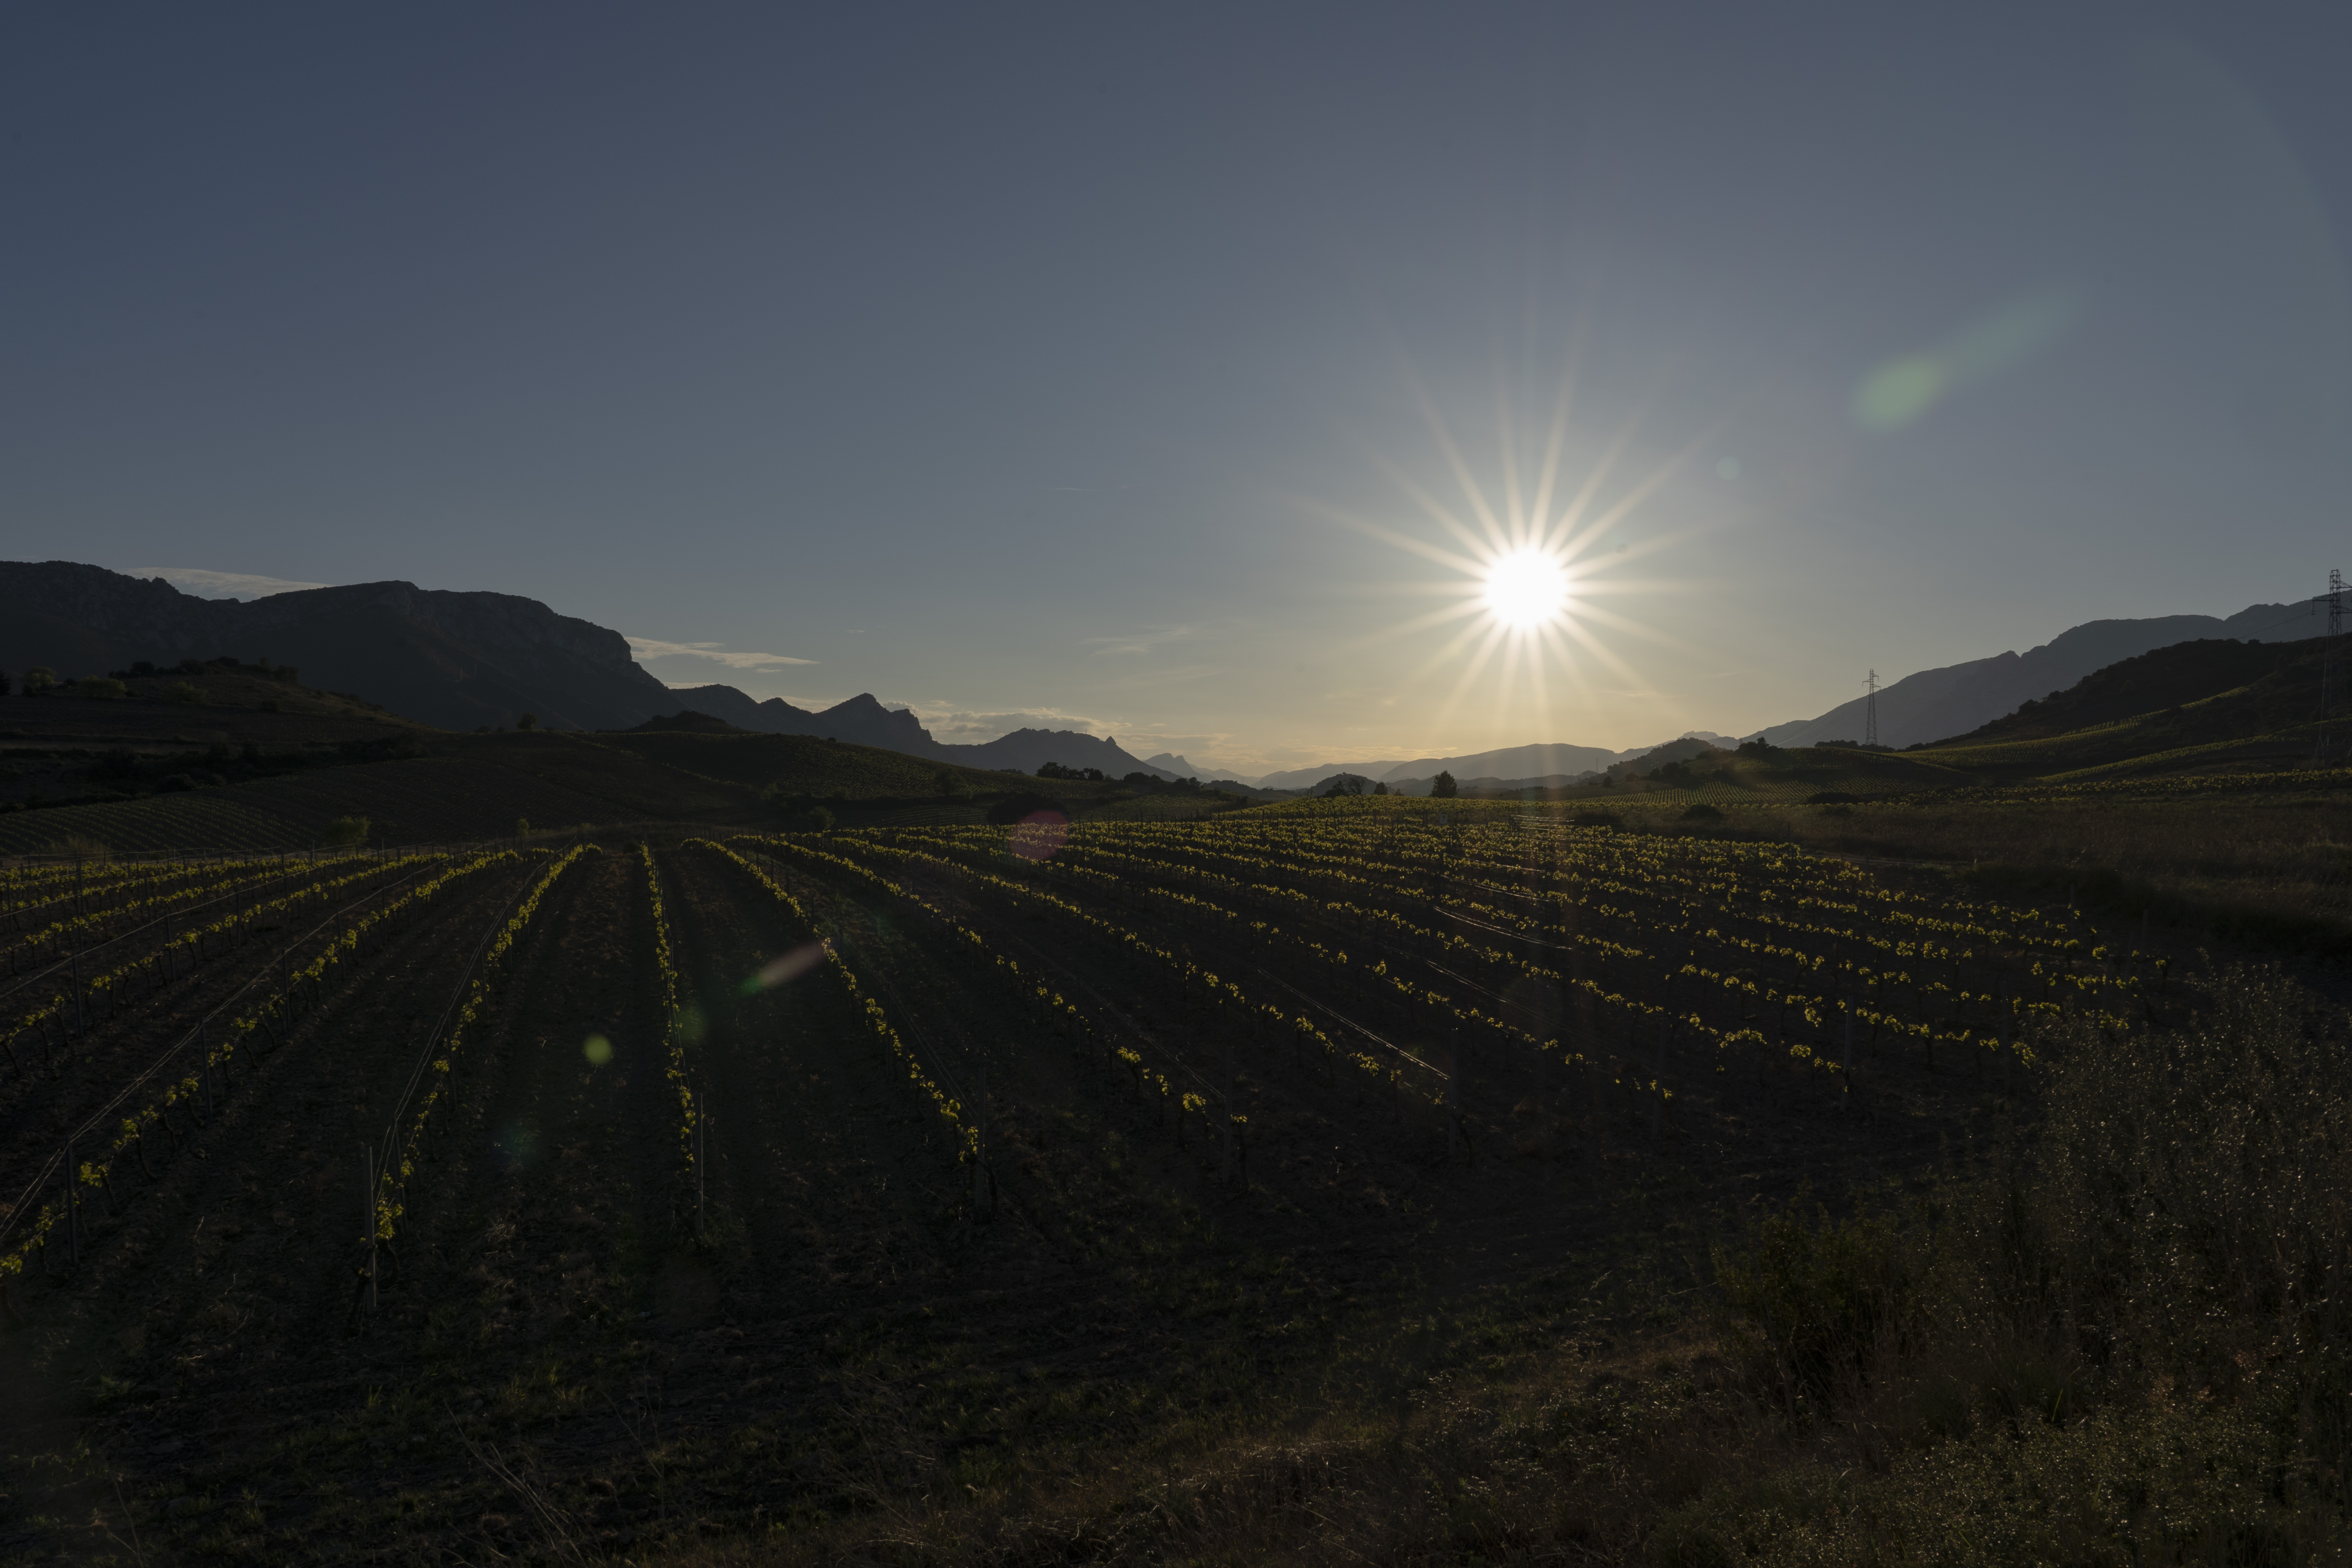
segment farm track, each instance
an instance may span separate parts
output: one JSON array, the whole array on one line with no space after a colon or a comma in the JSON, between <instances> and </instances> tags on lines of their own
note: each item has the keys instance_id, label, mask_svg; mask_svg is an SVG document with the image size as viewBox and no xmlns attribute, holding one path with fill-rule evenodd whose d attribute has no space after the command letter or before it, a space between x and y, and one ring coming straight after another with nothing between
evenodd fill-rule
<instances>
[{"instance_id":1,"label":"farm track","mask_svg":"<svg viewBox=\"0 0 2352 1568\"><path fill-rule=\"evenodd\" d=\"M69 1037L52 1052L43 1048L37 1033L16 1041L16 1072L0 1068L0 1192L13 1194L68 1134L214 1009L285 959L289 968L298 968L332 942L383 896L436 872L437 866L387 871L365 889L344 889L331 900L294 910L272 924L257 924L253 935L236 948L205 959L153 989L135 989L79 1037ZM110 966L130 962L163 945L160 931L151 942L111 950L104 962ZM265 894L245 889L229 907L247 908ZM312 931L331 914L337 916L323 930Z\"/></svg>"},{"instance_id":2,"label":"farm track","mask_svg":"<svg viewBox=\"0 0 2352 1568\"><path fill-rule=\"evenodd\" d=\"M12 1451L64 1414L47 1401L101 1365L100 1390L136 1391L131 1408L98 1418L87 1435L109 1460L142 1478L180 1471L188 1452L241 1476L275 1433L300 1426L350 1375L342 1339L362 1230L359 1142L375 1132L409 1071L417 1043L486 925L496 917L533 864L468 879L446 903L356 959L281 1044L237 1076L233 1093L176 1153L152 1152L151 1184L129 1160L118 1163L118 1216L94 1194L84 1209L93 1222L80 1272L69 1279L30 1274L19 1300L36 1332L14 1335L4 1353L25 1397L3 1413Z\"/></svg>"}]
</instances>

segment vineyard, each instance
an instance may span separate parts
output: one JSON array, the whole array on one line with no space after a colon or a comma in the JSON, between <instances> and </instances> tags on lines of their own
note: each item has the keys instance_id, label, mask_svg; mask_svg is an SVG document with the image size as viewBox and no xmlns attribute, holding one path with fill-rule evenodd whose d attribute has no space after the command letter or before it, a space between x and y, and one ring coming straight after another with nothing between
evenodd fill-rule
<instances>
[{"instance_id":1,"label":"vineyard","mask_svg":"<svg viewBox=\"0 0 2352 1568\"><path fill-rule=\"evenodd\" d=\"M373 852L29 867L0 874L0 1308L6 1315L0 1549L10 1562L80 1561L133 1538L189 1563L436 1553L644 1557L703 1536L856 1531L919 1493L980 1494L1107 1447L1234 1423L1273 1388L1362 1377L1365 1344L1423 1378L1545 1335L1626 1335L1706 1279L1710 1247L1803 1195L1898 1189L1947 1154L2028 1124L2066 1040L2132 1040L2197 1016L2208 959L2138 922L1768 841L1583 826L1563 812L1388 798L1319 802L1175 820L896 823L827 833L687 833Z\"/></svg>"}]
</instances>

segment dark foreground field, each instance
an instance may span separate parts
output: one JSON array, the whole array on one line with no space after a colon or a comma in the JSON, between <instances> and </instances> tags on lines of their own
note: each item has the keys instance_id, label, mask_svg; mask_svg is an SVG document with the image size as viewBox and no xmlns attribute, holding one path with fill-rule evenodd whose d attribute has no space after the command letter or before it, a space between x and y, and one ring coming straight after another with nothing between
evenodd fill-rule
<instances>
[{"instance_id":1,"label":"dark foreground field","mask_svg":"<svg viewBox=\"0 0 2352 1568\"><path fill-rule=\"evenodd\" d=\"M1009 1561L2306 1562L2340 1542L2347 1152L2338 1033L2284 978L2231 978L2189 931L1759 843L1713 842L1369 802L1050 835L954 827L570 846L384 868L226 935L198 966L155 975L79 1033L18 1029L0 1076L8 1200L158 1052L216 1006L215 1034L290 989L224 1078L149 1121L81 1194L78 1263L14 1213L0 1394L0 1562ZM448 867L465 871L308 985L283 981L371 910ZM362 1145L404 1142L437 1058L455 1068L408 1174L366 1195ZM9 890L23 942L60 897L35 880ZM12 1011L58 995L27 951ZM157 940L124 913L108 963ZM367 1214L386 1239L366 1303ZM475 1016L425 1050L466 996Z\"/></svg>"}]
</instances>

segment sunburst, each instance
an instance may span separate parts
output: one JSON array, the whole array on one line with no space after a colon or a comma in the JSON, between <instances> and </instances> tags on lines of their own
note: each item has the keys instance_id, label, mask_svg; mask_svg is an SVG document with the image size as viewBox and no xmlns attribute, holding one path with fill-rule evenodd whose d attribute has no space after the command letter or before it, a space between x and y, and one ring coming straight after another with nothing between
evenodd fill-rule
<instances>
[{"instance_id":1,"label":"sunburst","mask_svg":"<svg viewBox=\"0 0 2352 1568\"><path fill-rule=\"evenodd\" d=\"M1446 575L1396 585L1405 595L1443 600L1439 606L1383 630L1384 637L1457 627L1430 656L1423 676L1459 666L1441 719L1481 690L1501 710L1513 705L1523 681L1539 710L1550 708L1550 679L1563 674L1591 700L1593 672L1604 669L1630 688L1643 683L1618 644L1630 640L1677 647L1680 640L1600 602L1662 591L1671 584L1632 574L1634 563L1676 542L1676 536L1644 525L1641 542L1626 540L1656 494L1716 432L1703 432L1633 477L1623 473L1638 441L1646 409L1636 412L1570 474L1572 374L1564 379L1534 473L1526 474L1514 441L1515 418L1507 398L1497 397L1499 460L1481 477L1429 398L1419 396L1421 409L1460 498L1450 503L1377 450L1372 460L1449 539L1440 541L1351 514L1325 513L1444 568Z\"/></svg>"}]
</instances>

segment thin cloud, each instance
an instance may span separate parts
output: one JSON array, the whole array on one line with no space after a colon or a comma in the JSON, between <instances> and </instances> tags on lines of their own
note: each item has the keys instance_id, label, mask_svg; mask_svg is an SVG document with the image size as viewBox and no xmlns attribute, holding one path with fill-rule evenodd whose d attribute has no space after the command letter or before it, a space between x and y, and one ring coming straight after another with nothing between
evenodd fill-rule
<instances>
[{"instance_id":1,"label":"thin cloud","mask_svg":"<svg viewBox=\"0 0 2352 1568\"><path fill-rule=\"evenodd\" d=\"M679 643L633 636L626 636L634 654L640 658L691 658L711 661L737 669L763 669L782 667L815 665L817 660L746 650L731 650L716 642Z\"/></svg>"},{"instance_id":2,"label":"thin cloud","mask_svg":"<svg viewBox=\"0 0 2352 1568\"><path fill-rule=\"evenodd\" d=\"M260 574L221 572L205 569L148 566L125 569L129 575L142 578L161 578L185 593L201 598L250 600L282 593L315 589L332 585L328 584L278 579Z\"/></svg>"}]
</instances>

